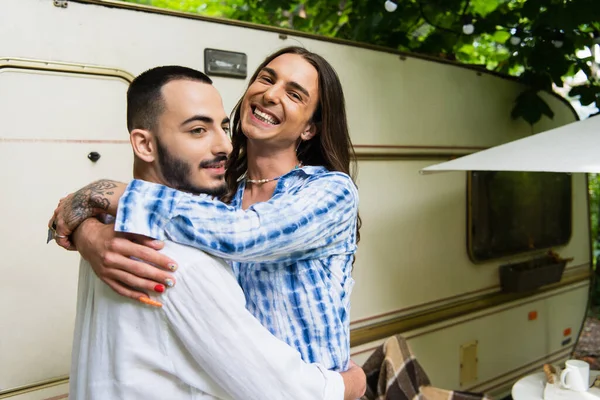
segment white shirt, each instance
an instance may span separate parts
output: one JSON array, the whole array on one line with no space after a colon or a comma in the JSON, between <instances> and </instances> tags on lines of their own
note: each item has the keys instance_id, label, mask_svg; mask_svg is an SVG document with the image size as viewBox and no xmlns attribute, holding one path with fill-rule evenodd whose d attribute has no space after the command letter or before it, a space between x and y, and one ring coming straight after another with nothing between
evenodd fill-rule
<instances>
[{"instance_id":1,"label":"white shirt","mask_svg":"<svg viewBox=\"0 0 600 400\"><path fill-rule=\"evenodd\" d=\"M300 399L307 400L322 399L343 400L344 386L341 376L318 365L304 363L297 351L275 337L246 310L244 295L227 264L199 250L167 241L162 252L178 262L175 287L167 289L165 293L151 297L163 303L163 308L151 307L119 295L97 278L86 261L81 260L77 309L70 381L70 400L119 399L259 399L263 400Z\"/></svg>"}]
</instances>

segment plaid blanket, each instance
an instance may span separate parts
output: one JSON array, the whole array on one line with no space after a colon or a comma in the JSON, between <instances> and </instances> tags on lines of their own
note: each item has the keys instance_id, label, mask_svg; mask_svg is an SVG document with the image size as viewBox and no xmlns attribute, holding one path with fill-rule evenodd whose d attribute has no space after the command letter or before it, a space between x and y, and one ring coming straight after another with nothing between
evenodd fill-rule
<instances>
[{"instance_id":1,"label":"plaid blanket","mask_svg":"<svg viewBox=\"0 0 600 400\"><path fill-rule=\"evenodd\" d=\"M361 400L491 400L482 394L439 389L431 386L429 379L423 369L410 350L407 343L400 335L392 336L370 356L363 366L367 379L367 390Z\"/></svg>"}]
</instances>

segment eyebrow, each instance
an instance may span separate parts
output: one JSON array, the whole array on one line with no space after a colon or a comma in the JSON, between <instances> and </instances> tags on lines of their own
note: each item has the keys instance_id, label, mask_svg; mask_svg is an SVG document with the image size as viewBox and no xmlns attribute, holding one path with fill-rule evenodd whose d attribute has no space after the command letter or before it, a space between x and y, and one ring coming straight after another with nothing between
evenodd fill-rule
<instances>
[{"instance_id":1,"label":"eyebrow","mask_svg":"<svg viewBox=\"0 0 600 400\"><path fill-rule=\"evenodd\" d=\"M306 96L310 98L310 95L307 89L306 89L298 83L293 81L289 81L291 82L288 82L288 85L301 92ZM277 79L278 75L277 74L272 68L266 67L262 70L273 76L273 78Z\"/></svg>"},{"instance_id":2,"label":"eyebrow","mask_svg":"<svg viewBox=\"0 0 600 400\"><path fill-rule=\"evenodd\" d=\"M191 122L195 121L204 122L208 124L210 124L215 123L213 119L209 117L201 115L195 115L191 117L182 122L180 126L183 126Z\"/></svg>"},{"instance_id":3,"label":"eyebrow","mask_svg":"<svg viewBox=\"0 0 600 400\"><path fill-rule=\"evenodd\" d=\"M228 124L230 123L230 118L227 117L223 119L221 123L221 125Z\"/></svg>"}]
</instances>

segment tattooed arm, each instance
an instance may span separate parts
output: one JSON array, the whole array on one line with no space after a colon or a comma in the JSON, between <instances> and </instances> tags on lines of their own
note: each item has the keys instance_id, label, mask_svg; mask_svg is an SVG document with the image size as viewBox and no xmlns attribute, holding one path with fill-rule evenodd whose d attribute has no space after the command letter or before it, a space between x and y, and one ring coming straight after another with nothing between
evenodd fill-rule
<instances>
[{"instance_id":1,"label":"tattooed arm","mask_svg":"<svg viewBox=\"0 0 600 400\"><path fill-rule=\"evenodd\" d=\"M175 284L176 278L165 270L173 271L177 268L175 262L158 251L164 246L162 242L137 235L118 233L114 231L114 224L105 224L93 217L102 214L116 215L119 200L126 188L126 184L109 180L99 180L83 188L61 200L48 224L49 227L56 223L56 233L64 237L56 237L56 244L70 250L78 250L83 258L87 260L98 277L120 295L135 299L147 297L147 293L164 290L165 285L170 286ZM154 265L162 267L164 270L157 269Z\"/></svg>"},{"instance_id":2,"label":"tattooed arm","mask_svg":"<svg viewBox=\"0 0 600 400\"><path fill-rule=\"evenodd\" d=\"M78 226L86 219L103 214L116 215L119 199L125 190L127 184L104 179L92 183L71 194L60 201L58 206L48 224L48 228L55 224L56 234L67 238L57 238L57 243L66 248L72 248L69 237Z\"/></svg>"}]
</instances>

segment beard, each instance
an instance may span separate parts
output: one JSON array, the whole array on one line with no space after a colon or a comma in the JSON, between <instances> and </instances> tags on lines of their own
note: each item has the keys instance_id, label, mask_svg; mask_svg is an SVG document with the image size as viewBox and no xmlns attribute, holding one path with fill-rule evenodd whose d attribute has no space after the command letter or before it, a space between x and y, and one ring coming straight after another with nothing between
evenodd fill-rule
<instances>
[{"instance_id":1,"label":"beard","mask_svg":"<svg viewBox=\"0 0 600 400\"><path fill-rule=\"evenodd\" d=\"M219 187L206 187L197 185L191 182L190 178L192 174L192 166L188 163L170 153L166 147L161 144L160 140L156 137L158 161L163 176L168 186L178 190L195 194L204 194L219 197L227 193L227 186L224 181ZM221 156L211 160L201 162L198 168L211 164L226 160L226 156Z\"/></svg>"}]
</instances>

